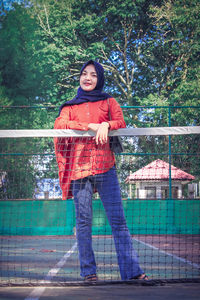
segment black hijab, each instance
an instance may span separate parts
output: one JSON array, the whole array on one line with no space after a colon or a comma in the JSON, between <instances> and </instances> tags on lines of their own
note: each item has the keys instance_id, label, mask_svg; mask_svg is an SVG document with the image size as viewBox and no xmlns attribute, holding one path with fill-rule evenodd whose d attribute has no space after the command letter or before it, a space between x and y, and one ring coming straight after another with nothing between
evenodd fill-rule
<instances>
[{"instance_id":1,"label":"black hijab","mask_svg":"<svg viewBox=\"0 0 200 300\"><path fill-rule=\"evenodd\" d=\"M62 104L59 110L59 115L63 107L68 106L81 104L87 102L96 102L102 100L106 100L107 98L111 98L111 96L103 91L104 81L104 70L102 66L102 65L95 61L91 60L89 60L89 61L85 63L81 69L80 73L80 77L83 71L87 66L91 64L94 65L97 75L97 84L94 90L90 91L85 91L80 87L78 88L77 95L73 99Z\"/></svg>"}]
</instances>

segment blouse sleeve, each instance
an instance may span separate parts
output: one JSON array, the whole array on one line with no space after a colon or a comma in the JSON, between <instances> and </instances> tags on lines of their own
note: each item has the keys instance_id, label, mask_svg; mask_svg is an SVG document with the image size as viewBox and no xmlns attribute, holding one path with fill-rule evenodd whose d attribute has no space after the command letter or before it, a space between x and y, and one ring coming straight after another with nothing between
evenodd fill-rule
<instances>
[{"instance_id":1,"label":"blouse sleeve","mask_svg":"<svg viewBox=\"0 0 200 300\"><path fill-rule=\"evenodd\" d=\"M70 110L71 110L70 106L65 106L62 110L59 117L57 118L56 118L55 122L54 129L69 129L82 130L87 131L88 129L88 123L84 122L79 122L74 120L72 121L70 117Z\"/></svg>"},{"instance_id":2,"label":"blouse sleeve","mask_svg":"<svg viewBox=\"0 0 200 300\"><path fill-rule=\"evenodd\" d=\"M114 98L110 98L109 101L109 105L111 120L108 122L110 126L109 130L116 130L120 128L124 128L126 127L126 123L125 123L122 110L120 106L117 101Z\"/></svg>"}]
</instances>

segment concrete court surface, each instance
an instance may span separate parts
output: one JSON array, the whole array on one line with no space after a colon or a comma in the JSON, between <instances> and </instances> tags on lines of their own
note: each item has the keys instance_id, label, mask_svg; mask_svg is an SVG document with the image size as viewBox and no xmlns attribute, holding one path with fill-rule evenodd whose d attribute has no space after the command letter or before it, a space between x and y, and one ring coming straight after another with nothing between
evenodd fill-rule
<instances>
[{"instance_id":1,"label":"concrete court surface","mask_svg":"<svg viewBox=\"0 0 200 300\"><path fill-rule=\"evenodd\" d=\"M75 300L158 300L200 300L200 284L196 283L177 283L175 284L170 284L153 286L131 285L132 284L125 285L120 284L95 286L63 287L45 287L47 288L39 287L0 287L0 300L8 300L13 299L20 300L24 299L29 300Z\"/></svg>"}]
</instances>

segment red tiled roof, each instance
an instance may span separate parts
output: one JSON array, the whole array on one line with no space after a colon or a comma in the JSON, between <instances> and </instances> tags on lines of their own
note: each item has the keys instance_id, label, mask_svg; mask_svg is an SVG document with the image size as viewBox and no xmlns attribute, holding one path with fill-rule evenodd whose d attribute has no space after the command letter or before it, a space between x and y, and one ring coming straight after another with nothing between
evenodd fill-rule
<instances>
[{"instance_id":1,"label":"red tiled roof","mask_svg":"<svg viewBox=\"0 0 200 300\"><path fill-rule=\"evenodd\" d=\"M146 166L142 168L130 175L126 178L126 182L132 181L143 180L169 180L169 164L164 161L157 159ZM193 180L196 178L195 177L187 173L182 170L177 168L172 165L171 166L171 179L174 180Z\"/></svg>"}]
</instances>

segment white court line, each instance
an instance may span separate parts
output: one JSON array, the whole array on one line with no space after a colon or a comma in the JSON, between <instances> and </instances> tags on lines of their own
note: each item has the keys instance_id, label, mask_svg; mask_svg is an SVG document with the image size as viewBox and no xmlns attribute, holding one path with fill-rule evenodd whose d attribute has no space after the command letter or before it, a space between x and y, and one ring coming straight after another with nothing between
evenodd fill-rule
<instances>
[{"instance_id":1,"label":"white court line","mask_svg":"<svg viewBox=\"0 0 200 300\"><path fill-rule=\"evenodd\" d=\"M51 280L59 271L65 264L67 260L74 252L77 247L77 241L72 247L61 259L48 273L44 279L45 280L40 281L40 283L49 283ZM43 293L45 291L46 287L36 287L30 294L29 296L24 299L26 300L38 300Z\"/></svg>"},{"instance_id":2,"label":"white court line","mask_svg":"<svg viewBox=\"0 0 200 300\"><path fill-rule=\"evenodd\" d=\"M152 245L139 240L135 238L132 239L138 242L155 250L158 250L160 253L173 257L178 260L184 263L191 265L191 266L196 268L199 269L200 267L200 265L192 262L186 259L180 257L176 255L170 253L163 250L161 250L158 248Z\"/></svg>"}]
</instances>

